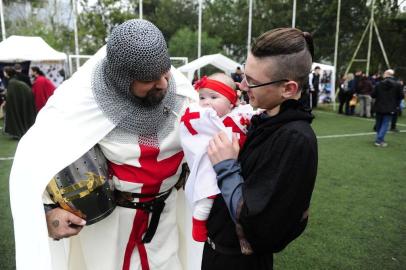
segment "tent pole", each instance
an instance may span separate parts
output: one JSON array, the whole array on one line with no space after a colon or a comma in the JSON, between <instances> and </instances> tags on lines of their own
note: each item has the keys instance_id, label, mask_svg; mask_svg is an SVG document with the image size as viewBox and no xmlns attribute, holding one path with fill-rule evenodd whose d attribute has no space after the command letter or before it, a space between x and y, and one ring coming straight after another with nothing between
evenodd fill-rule
<instances>
[{"instance_id":1,"label":"tent pole","mask_svg":"<svg viewBox=\"0 0 406 270\"><path fill-rule=\"evenodd\" d=\"M142 19L143 19L143 1L141 0L139 0L139 18Z\"/></svg>"},{"instance_id":2,"label":"tent pole","mask_svg":"<svg viewBox=\"0 0 406 270\"><path fill-rule=\"evenodd\" d=\"M336 97L335 92L336 88L337 68L338 48L339 35L340 21L341 1L342 0L338 0L337 12L336 31L335 40L334 59L334 71L332 75L332 84L333 104L333 111L337 110L336 109Z\"/></svg>"},{"instance_id":3,"label":"tent pole","mask_svg":"<svg viewBox=\"0 0 406 270\"><path fill-rule=\"evenodd\" d=\"M390 68L390 66L387 56L386 51L385 51L383 43L379 33L378 28L375 22L374 21L374 26L375 30L378 40L380 46L384 57L384 59L388 69Z\"/></svg>"},{"instance_id":4,"label":"tent pole","mask_svg":"<svg viewBox=\"0 0 406 270\"><path fill-rule=\"evenodd\" d=\"M251 43L251 38L252 32L251 34L252 28L252 0L249 0L249 9L248 26L248 31L247 48L247 55L250 51Z\"/></svg>"},{"instance_id":5,"label":"tent pole","mask_svg":"<svg viewBox=\"0 0 406 270\"><path fill-rule=\"evenodd\" d=\"M6 38L6 33L4 19L3 6L3 2L4 1L0 0L0 14L1 24L2 40L5 40Z\"/></svg>"},{"instance_id":6,"label":"tent pole","mask_svg":"<svg viewBox=\"0 0 406 270\"><path fill-rule=\"evenodd\" d=\"M77 0L72 0L74 15L74 32L75 50L75 54L78 55L79 55L79 48L78 35L77 18L78 14L77 7ZM76 71L79 69L80 65L80 59L78 58L76 58Z\"/></svg>"},{"instance_id":7,"label":"tent pole","mask_svg":"<svg viewBox=\"0 0 406 270\"><path fill-rule=\"evenodd\" d=\"M369 71L371 54L372 38L373 34L374 12L374 6L375 0L372 0L371 9L370 27L368 45L367 60L366 71L366 75L369 76Z\"/></svg>"},{"instance_id":8,"label":"tent pole","mask_svg":"<svg viewBox=\"0 0 406 270\"><path fill-rule=\"evenodd\" d=\"M201 41L202 23L202 0L199 0L198 20L198 53L197 58L199 59L201 56ZM200 79L200 67L198 70L198 76Z\"/></svg>"},{"instance_id":9,"label":"tent pole","mask_svg":"<svg viewBox=\"0 0 406 270\"><path fill-rule=\"evenodd\" d=\"M292 28L295 28L296 20L296 0L293 0L293 4L292 19Z\"/></svg>"}]
</instances>

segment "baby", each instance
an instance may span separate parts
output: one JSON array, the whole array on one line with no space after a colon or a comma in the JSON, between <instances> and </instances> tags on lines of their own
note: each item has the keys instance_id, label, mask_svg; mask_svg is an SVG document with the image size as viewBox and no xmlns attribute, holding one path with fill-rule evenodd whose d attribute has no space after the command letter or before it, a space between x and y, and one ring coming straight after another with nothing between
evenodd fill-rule
<instances>
[{"instance_id":1,"label":"baby","mask_svg":"<svg viewBox=\"0 0 406 270\"><path fill-rule=\"evenodd\" d=\"M220 131L224 131L231 138L234 132L239 139L240 147L244 142L246 137L247 127L254 112L251 105L237 106L237 100L236 85L230 77L222 73L217 73L207 77L203 77L200 81L196 82L195 87L199 94L199 104L192 104L181 118L181 126L180 130L181 142L190 171L185 187L186 196L193 209L192 232L193 239L200 242L205 242L207 239L207 231L206 224L215 196L221 192L217 185L216 175L207 154L208 143L212 137ZM241 251L245 254L252 253L249 243L244 239L241 228L237 223L237 234L240 240Z\"/></svg>"}]
</instances>

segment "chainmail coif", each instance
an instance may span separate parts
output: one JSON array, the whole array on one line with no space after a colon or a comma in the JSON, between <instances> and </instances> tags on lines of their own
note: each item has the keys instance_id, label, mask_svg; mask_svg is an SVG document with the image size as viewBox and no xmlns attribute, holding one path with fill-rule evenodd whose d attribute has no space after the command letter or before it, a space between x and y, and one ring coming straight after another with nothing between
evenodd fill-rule
<instances>
[{"instance_id":1,"label":"chainmail coif","mask_svg":"<svg viewBox=\"0 0 406 270\"><path fill-rule=\"evenodd\" d=\"M170 59L165 40L161 32L155 25L148 21L136 19L125 22L114 29L107 43L107 59L106 74L113 85L125 93L128 93L129 85L133 80L147 81L151 81L159 79L159 77L170 69Z\"/></svg>"},{"instance_id":2,"label":"chainmail coif","mask_svg":"<svg viewBox=\"0 0 406 270\"><path fill-rule=\"evenodd\" d=\"M148 81L158 80L164 73L170 70L170 60L165 40L161 32L154 24L145 20L136 19L125 22L114 29L107 42L107 54L95 67L92 79L92 88L96 101L103 112L117 127L113 134L122 134L135 135L146 140L146 143L151 144L151 137L155 137L153 145L158 144L159 137L163 138L171 131L176 120L173 116L180 111L183 99L176 95L176 86L173 77L169 78L167 92L160 104L153 106L146 106L134 96L130 89L133 80Z\"/></svg>"}]
</instances>

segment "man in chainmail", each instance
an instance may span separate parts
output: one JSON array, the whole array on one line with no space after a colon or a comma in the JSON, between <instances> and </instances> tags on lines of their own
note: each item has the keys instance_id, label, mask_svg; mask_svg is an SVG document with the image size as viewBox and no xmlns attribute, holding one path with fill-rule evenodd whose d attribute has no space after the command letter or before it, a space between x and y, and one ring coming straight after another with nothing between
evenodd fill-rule
<instances>
[{"instance_id":1,"label":"man in chainmail","mask_svg":"<svg viewBox=\"0 0 406 270\"><path fill-rule=\"evenodd\" d=\"M115 28L109 38L106 46L102 48L68 80L59 87L39 114L35 124L21 140L18 146L10 177L10 193L16 243L16 269L182 269L182 264L178 256L179 240L176 222L176 202L177 192L174 187L179 177L183 156L178 136L179 117L190 103L196 101L197 95L186 78L171 66L166 43L162 34L156 26L145 20L129 20ZM52 204L49 195L44 191L50 179L60 171L80 157L95 145L99 146L107 160L108 168L115 186L117 206L110 215L94 224L85 227L85 220ZM44 212L44 204L50 207Z\"/></svg>"}]
</instances>

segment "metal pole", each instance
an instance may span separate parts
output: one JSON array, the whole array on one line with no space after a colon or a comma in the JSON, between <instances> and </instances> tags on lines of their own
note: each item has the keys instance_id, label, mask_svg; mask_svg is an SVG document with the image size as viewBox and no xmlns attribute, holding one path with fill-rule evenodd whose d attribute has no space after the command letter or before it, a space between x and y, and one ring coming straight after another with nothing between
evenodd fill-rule
<instances>
[{"instance_id":1,"label":"metal pole","mask_svg":"<svg viewBox=\"0 0 406 270\"><path fill-rule=\"evenodd\" d=\"M345 74L348 74L349 69L350 71L351 66L354 61L354 60L363 41L369 26L372 23L370 22L369 22L362 35L359 43L358 44L356 49L351 59L349 64L346 69Z\"/></svg>"},{"instance_id":2,"label":"metal pole","mask_svg":"<svg viewBox=\"0 0 406 270\"><path fill-rule=\"evenodd\" d=\"M200 58L201 56L201 41L202 23L202 1L204 0L199 0L198 15L198 53L197 58ZM198 71L198 76L200 79L200 68Z\"/></svg>"},{"instance_id":3,"label":"metal pole","mask_svg":"<svg viewBox=\"0 0 406 270\"><path fill-rule=\"evenodd\" d=\"M247 49L247 55L250 51L251 42L252 28L252 0L249 0L249 9L248 26L248 32Z\"/></svg>"},{"instance_id":4,"label":"metal pole","mask_svg":"<svg viewBox=\"0 0 406 270\"><path fill-rule=\"evenodd\" d=\"M334 112L336 108L335 96L335 92L336 86L335 88L337 74L338 46L339 37L340 19L341 4L341 0L338 0L337 12L336 29L335 41L334 60L334 73L332 77L332 83L333 103L333 108Z\"/></svg>"},{"instance_id":5,"label":"metal pole","mask_svg":"<svg viewBox=\"0 0 406 270\"><path fill-rule=\"evenodd\" d=\"M386 52L384 48L384 46L379 33L378 28L375 22L374 21L374 26L375 30L378 40L379 43L384 57L384 59L388 69L390 68L390 65L387 57Z\"/></svg>"},{"instance_id":6,"label":"metal pole","mask_svg":"<svg viewBox=\"0 0 406 270\"><path fill-rule=\"evenodd\" d=\"M4 1L0 0L0 14L1 24L2 40L5 40L6 38L6 33L4 19L3 6L3 2Z\"/></svg>"},{"instance_id":7,"label":"metal pole","mask_svg":"<svg viewBox=\"0 0 406 270\"><path fill-rule=\"evenodd\" d=\"M77 19L78 13L76 0L72 0L73 7L74 11L74 32L75 50L75 54L78 55L79 55L79 45L78 36ZM76 58L76 71L78 70L80 66L80 62L79 58Z\"/></svg>"},{"instance_id":8,"label":"metal pole","mask_svg":"<svg viewBox=\"0 0 406 270\"><path fill-rule=\"evenodd\" d=\"M143 19L143 1L141 0L139 0L139 18L142 19Z\"/></svg>"},{"instance_id":9,"label":"metal pole","mask_svg":"<svg viewBox=\"0 0 406 270\"><path fill-rule=\"evenodd\" d=\"M296 0L294 0L293 3L292 22L292 28L295 28L296 18Z\"/></svg>"},{"instance_id":10,"label":"metal pole","mask_svg":"<svg viewBox=\"0 0 406 270\"><path fill-rule=\"evenodd\" d=\"M371 55L371 51L372 41L373 31L374 13L374 4L375 0L372 0L371 9L370 27L369 35L368 48L367 57L366 74L368 77L369 73L370 59Z\"/></svg>"}]
</instances>

